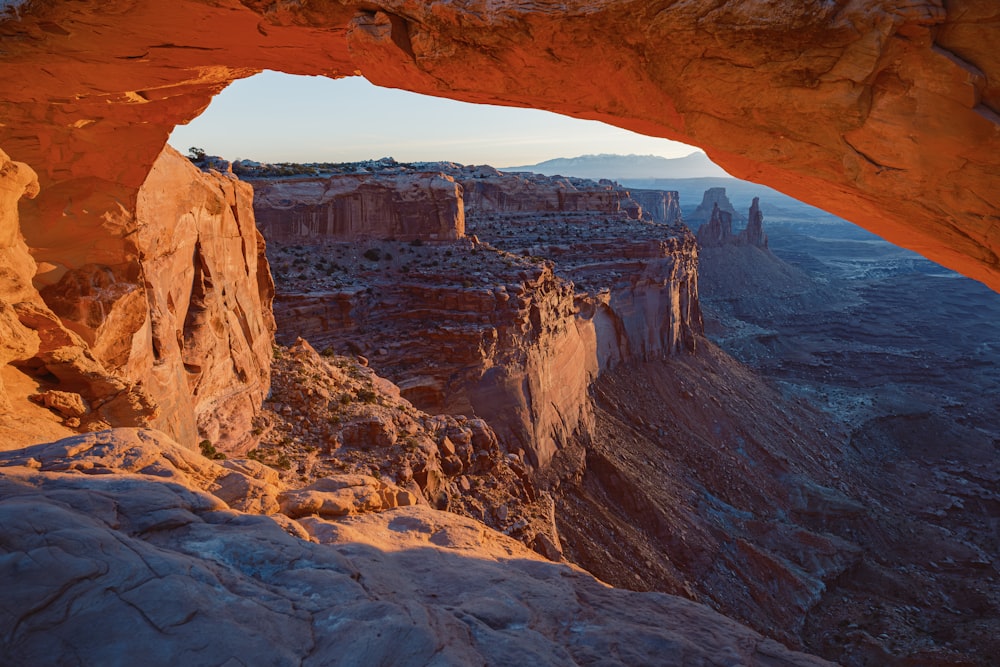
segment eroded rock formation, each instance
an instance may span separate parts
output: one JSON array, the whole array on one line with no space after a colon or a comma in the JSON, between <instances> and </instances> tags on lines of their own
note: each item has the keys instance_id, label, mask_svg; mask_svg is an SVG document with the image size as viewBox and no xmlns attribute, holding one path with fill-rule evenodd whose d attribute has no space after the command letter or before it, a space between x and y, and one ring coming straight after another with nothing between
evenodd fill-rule
<instances>
[{"instance_id":1,"label":"eroded rock formation","mask_svg":"<svg viewBox=\"0 0 1000 667\"><path fill-rule=\"evenodd\" d=\"M708 220L698 228L697 236L699 244L705 248L719 247L727 245L753 246L763 249L767 249L767 237L763 230L763 216L760 210L758 197L754 197L749 210L746 227L734 235L732 228L732 214L722 208L730 202L725 197L723 188L713 188L706 192L705 198L708 202L711 190L723 190L722 197L724 201L721 207L718 200L714 201L712 210Z\"/></svg>"},{"instance_id":2,"label":"eroded rock formation","mask_svg":"<svg viewBox=\"0 0 1000 667\"><path fill-rule=\"evenodd\" d=\"M268 390L274 326L271 305L273 286L262 238L255 226L252 188L229 175L200 171L169 147L159 157L137 196L135 241L142 282L134 287L142 294L134 310L141 323L135 332L117 330L100 339L126 337L116 369L142 383L160 405L162 417L156 426L182 442L192 443L205 438L230 450L241 451L252 445L251 422Z\"/></svg>"},{"instance_id":3,"label":"eroded rock formation","mask_svg":"<svg viewBox=\"0 0 1000 667\"><path fill-rule=\"evenodd\" d=\"M258 500L271 484L240 463L224 467L176 444L159 431L119 429L0 454L0 519L4 526L2 577L17 576L18 586L5 586L5 603L0 610L3 660L15 664L56 664L71 659L88 664L139 662L150 665L250 663L355 664L508 664L512 655L531 656L534 665L628 665L651 663L680 666L717 659L720 654L739 665L822 666L830 663L788 649L702 606L673 596L616 591L571 565L550 563L519 543L471 519L415 506L336 522L322 517L266 516Z\"/></svg>"},{"instance_id":4,"label":"eroded rock formation","mask_svg":"<svg viewBox=\"0 0 1000 667\"><path fill-rule=\"evenodd\" d=\"M573 436L591 428L588 388L598 373L622 363L661 358L692 347L702 327L697 302L697 256L694 240L686 228L643 222L641 208L616 184L521 173L505 175L491 168L441 164L419 166L445 169L462 185L458 205L466 205L469 231L493 246L473 240L442 244L428 236L405 243L393 239L361 245L331 244L338 236L268 238L278 281L276 313L283 326L278 337L289 343L301 334L317 345L368 355L379 370L399 384L405 396L423 410L481 416L494 427L510 451L520 451L535 469L544 469ZM376 172L388 190L404 188L415 178L409 166L392 164ZM383 214L387 220L412 217L423 208L422 202L398 200ZM261 220L276 215L272 197L260 197L254 203ZM267 194L280 190L288 180L254 180L256 187ZM356 235L386 239L384 224L376 222L372 230L355 229ZM297 207L290 187L279 210ZM322 188L325 179L313 179L313 187ZM361 195L344 191L345 199ZM666 209L667 193L660 193Z\"/></svg>"},{"instance_id":5,"label":"eroded rock formation","mask_svg":"<svg viewBox=\"0 0 1000 667\"><path fill-rule=\"evenodd\" d=\"M461 238L464 233L464 210L461 190L452 177L441 173L423 172L403 175L392 180L369 175L336 175L324 180L314 179L290 179L255 181L256 210L258 227L268 239L284 243L305 243L325 240L338 241L352 241L368 238L394 238L404 241L416 239L445 240Z\"/></svg>"},{"instance_id":6,"label":"eroded rock formation","mask_svg":"<svg viewBox=\"0 0 1000 667\"><path fill-rule=\"evenodd\" d=\"M254 224L251 186L217 173L204 173L168 147L153 166L129 215L131 227L125 240L129 248L120 265L86 264L63 273L59 280L36 291L32 282L36 265L18 231L16 209L5 207L5 272L3 286L4 313L18 319L5 318L5 361L12 361L36 383L38 402L60 414L71 428L93 429L114 426L155 425L190 446L203 437L236 450L250 445L250 423L267 391L274 326L270 309L273 287L260 236ZM30 169L8 162L10 193L35 192ZM100 236L90 242L101 249Z\"/></svg>"},{"instance_id":7,"label":"eroded rock formation","mask_svg":"<svg viewBox=\"0 0 1000 667\"><path fill-rule=\"evenodd\" d=\"M263 69L337 77L360 73L378 84L467 100L543 108L700 145L731 174L764 183L870 228L885 237L996 287L1000 286L996 174L1000 143L1000 63L993 47L1000 17L993 0L869 0L857 3L739 0L721 5L701 2L654 5L636 0L577 0L550 6L515 2L421 3L398 0L323 5L245 1L152 0L139 6L126 1L32 2L0 25L7 47L0 62L0 95L4 125L0 130L0 147L38 171L43 193L26 211L29 243L40 260L73 270L89 263L117 267L126 253L131 204L172 127L196 116L225 84Z\"/></svg>"},{"instance_id":8,"label":"eroded rock formation","mask_svg":"<svg viewBox=\"0 0 1000 667\"><path fill-rule=\"evenodd\" d=\"M722 212L728 214L731 219L740 220L740 216L727 196L725 187L712 187L705 190L701 202L692 214L688 217L688 222L692 224L693 228L712 219L713 215L713 211L717 208Z\"/></svg>"}]
</instances>

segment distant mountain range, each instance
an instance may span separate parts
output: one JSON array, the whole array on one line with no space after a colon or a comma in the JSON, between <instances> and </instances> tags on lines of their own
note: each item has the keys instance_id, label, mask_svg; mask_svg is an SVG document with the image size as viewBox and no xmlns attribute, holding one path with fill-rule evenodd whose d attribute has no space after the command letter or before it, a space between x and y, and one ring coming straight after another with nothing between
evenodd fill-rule
<instances>
[{"instance_id":1,"label":"distant mountain range","mask_svg":"<svg viewBox=\"0 0 1000 667\"><path fill-rule=\"evenodd\" d=\"M586 155L570 158L558 158L531 165L507 167L500 171L528 171L551 176L558 175L593 179L598 180L604 178L619 181L633 179L677 179L711 177L730 177L723 169L711 162L705 153L698 151L677 159L651 155L624 155L610 154Z\"/></svg>"}]
</instances>

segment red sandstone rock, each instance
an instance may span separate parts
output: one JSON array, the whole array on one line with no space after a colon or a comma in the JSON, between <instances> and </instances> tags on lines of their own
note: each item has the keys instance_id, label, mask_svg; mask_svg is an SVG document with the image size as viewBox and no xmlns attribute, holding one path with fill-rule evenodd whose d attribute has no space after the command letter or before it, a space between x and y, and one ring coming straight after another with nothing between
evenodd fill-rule
<instances>
[{"instance_id":1,"label":"red sandstone rock","mask_svg":"<svg viewBox=\"0 0 1000 667\"><path fill-rule=\"evenodd\" d=\"M14 630L0 636L3 659L13 664L110 663L123 661L151 665L244 663L295 664L507 664L512 655L527 655L537 665L688 665L725 658L735 664L786 667L829 664L790 650L702 606L676 597L613 590L577 568L546 561L517 542L470 519L415 506L338 521L259 516L230 509L214 490L220 474L234 474L154 431L124 429L0 454L0 522L4 527L0 626Z\"/></svg>"},{"instance_id":2,"label":"red sandstone rock","mask_svg":"<svg viewBox=\"0 0 1000 667\"><path fill-rule=\"evenodd\" d=\"M136 318L141 324L131 337L120 371L127 377L140 380L161 406L160 428L187 444L206 438L227 450L242 452L252 445L251 422L268 390L274 326L270 308L273 288L261 237L255 226L252 188L230 176L202 172L170 148L164 150L140 190L136 210L136 262L141 268L143 283L135 286L143 295Z\"/></svg>"},{"instance_id":3,"label":"red sandstone rock","mask_svg":"<svg viewBox=\"0 0 1000 667\"><path fill-rule=\"evenodd\" d=\"M710 3L675 3L656 12L635 0L576 0L553 7L483 1L446 5L387 0L365 4L217 3L157 0L144 5L90 0L82 4L37 3L1 26L8 47L0 64L0 96L4 101L0 146L41 173L43 196L29 210L31 245L56 266L118 265L132 224L127 209L172 127L195 116L226 83L266 67L293 73L341 76L360 72L379 84L474 101L530 106L608 121L634 130L699 144L730 173L775 187L845 217L993 286L998 284L995 171L1000 139L998 61L991 49L999 18L992 0L918 1L870 0L845 7L817 2L740 0L720 7ZM107 241L96 246L86 240L101 231ZM25 80L24 69L46 74Z\"/></svg>"}]
</instances>

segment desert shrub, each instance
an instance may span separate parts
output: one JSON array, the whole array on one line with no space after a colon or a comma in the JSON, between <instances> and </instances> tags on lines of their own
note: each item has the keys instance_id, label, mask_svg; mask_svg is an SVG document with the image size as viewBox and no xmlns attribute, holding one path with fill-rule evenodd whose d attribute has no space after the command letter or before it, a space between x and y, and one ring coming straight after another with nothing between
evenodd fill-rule
<instances>
[{"instance_id":1,"label":"desert shrub","mask_svg":"<svg viewBox=\"0 0 1000 667\"><path fill-rule=\"evenodd\" d=\"M201 452L205 457L214 460L225 460L227 456L223 453L218 451L215 447L209 440L205 439L200 442L199 445Z\"/></svg>"},{"instance_id":2,"label":"desert shrub","mask_svg":"<svg viewBox=\"0 0 1000 667\"><path fill-rule=\"evenodd\" d=\"M368 404L372 404L377 402L377 393L368 388L363 388L358 390L357 394L358 400L364 403Z\"/></svg>"},{"instance_id":3,"label":"desert shrub","mask_svg":"<svg viewBox=\"0 0 1000 667\"><path fill-rule=\"evenodd\" d=\"M376 248L370 248L363 253L363 256L371 261L377 261L380 259L381 255L380 251Z\"/></svg>"}]
</instances>

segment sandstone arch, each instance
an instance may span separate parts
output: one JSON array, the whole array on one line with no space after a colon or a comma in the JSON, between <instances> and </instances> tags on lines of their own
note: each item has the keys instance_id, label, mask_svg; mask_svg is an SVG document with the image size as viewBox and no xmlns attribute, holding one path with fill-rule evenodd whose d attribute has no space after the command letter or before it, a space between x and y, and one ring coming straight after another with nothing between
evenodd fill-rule
<instances>
[{"instance_id":1,"label":"sandstone arch","mask_svg":"<svg viewBox=\"0 0 1000 667\"><path fill-rule=\"evenodd\" d=\"M1000 57L992 46L1000 34L1000 10L992 0L726 0L590 0L526 5L512 1L416 2L409 0L345 2L239 0L87 0L73 3L33 0L0 24L4 47L0 57L0 147L38 172L42 193L32 202L22 203L22 227L41 267L36 282L43 286L87 265L106 266L119 276L132 276L138 253L134 242L137 192L172 128L195 117L227 83L265 68L337 77L361 73L377 84L470 101L538 107L700 145L732 174L767 184L836 213L1000 290Z\"/></svg>"}]
</instances>

